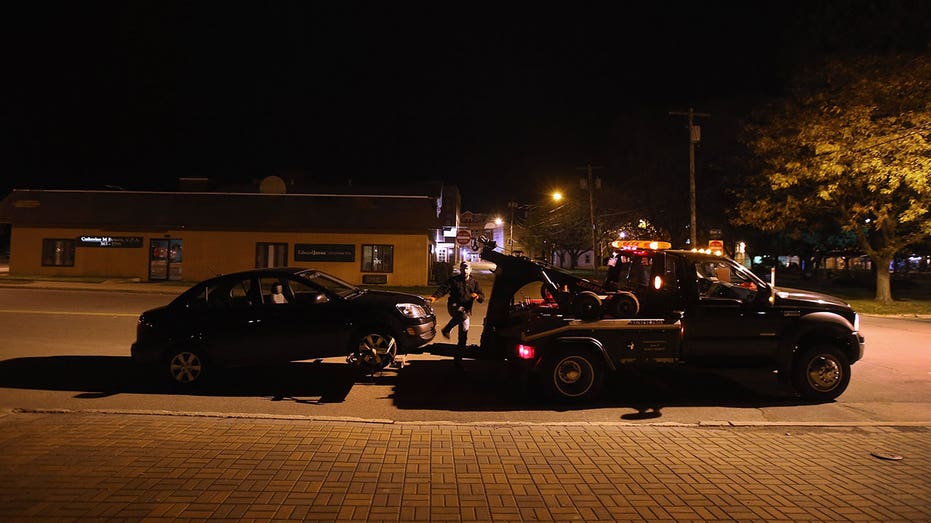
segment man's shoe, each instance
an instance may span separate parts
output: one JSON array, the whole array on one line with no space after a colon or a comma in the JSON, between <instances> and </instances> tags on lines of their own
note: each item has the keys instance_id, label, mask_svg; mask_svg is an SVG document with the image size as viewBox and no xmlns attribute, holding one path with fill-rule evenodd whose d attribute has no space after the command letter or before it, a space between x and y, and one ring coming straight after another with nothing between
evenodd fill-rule
<instances>
[{"instance_id":1,"label":"man's shoe","mask_svg":"<svg viewBox=\"0 0 931 523\"><path fill-rule=\"evenodd\" d=\"M450 333L449 331L445 329L441 329L441 333L444 338L446 339L450 339Z\"/></svg>"}]
</instances>

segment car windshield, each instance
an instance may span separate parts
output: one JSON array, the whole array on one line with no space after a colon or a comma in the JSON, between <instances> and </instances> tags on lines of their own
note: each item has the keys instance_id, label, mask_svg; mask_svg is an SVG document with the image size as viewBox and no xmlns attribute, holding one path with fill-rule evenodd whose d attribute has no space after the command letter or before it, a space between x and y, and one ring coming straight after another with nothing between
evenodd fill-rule
<instances>
[{"instance_id":1,"label":"car windshield","mask_svg":"<svg viewBox=\"0 0 931 523\"><path fill-rule=\"evenodd\" d=\"M343 298L364 292L363 290L333 276L324 273L307 271L309 272L299 273L298 276L324 289L328 292Z\"/></svg>"}]
</instances>

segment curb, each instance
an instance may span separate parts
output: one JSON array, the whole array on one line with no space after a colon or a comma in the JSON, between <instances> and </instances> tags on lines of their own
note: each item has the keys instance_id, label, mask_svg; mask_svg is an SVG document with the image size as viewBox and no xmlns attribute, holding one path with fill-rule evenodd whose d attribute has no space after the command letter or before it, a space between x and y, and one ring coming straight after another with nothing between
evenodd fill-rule
<instances>
[{"instance_id":1,"label":"curb","mask_svg":"<svg viewBox=\"0 0 931 523\"><path fill-rule=\"evenodd\" d=\"M7 409L0 416L10 414L58 414L69 415L80 414L149 416L228 419L326 422L424 427L432 426L495 427L612 427L635 428L767 428L796 427L819 428L904 427L931 428L931 421L827 422L786 422L700 421L696 423L666 422L641 423L625 422L519 422L484 421L468 422L436 421L402 421L387 419L369 419L352 417L238 413L150 410L114 409L36 409L14 408Z\"/></svg>"}]
</instances>

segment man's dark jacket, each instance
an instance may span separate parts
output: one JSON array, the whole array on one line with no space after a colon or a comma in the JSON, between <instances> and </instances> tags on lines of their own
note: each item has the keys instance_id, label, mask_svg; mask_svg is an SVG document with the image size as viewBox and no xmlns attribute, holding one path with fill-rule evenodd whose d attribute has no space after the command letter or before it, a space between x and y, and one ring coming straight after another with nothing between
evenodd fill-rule
<instances>
[{"instance_id":1,"label":"man's dark jacket","mask_svg":"<svg viewBox=\"0 0 931 523\"><path fill-rule=\"evenodd\" d=\"M484 295L477 280L474 278L465 279L463 274L458 274L447 279L436 291L432 296L437 299L449 293L447 306L450 311L455 311L458 307L462 306L467 312L471 312L474 300L470 294L474 293L478 294L480 302L484 300Z\"/></svg>"}]
</instances>

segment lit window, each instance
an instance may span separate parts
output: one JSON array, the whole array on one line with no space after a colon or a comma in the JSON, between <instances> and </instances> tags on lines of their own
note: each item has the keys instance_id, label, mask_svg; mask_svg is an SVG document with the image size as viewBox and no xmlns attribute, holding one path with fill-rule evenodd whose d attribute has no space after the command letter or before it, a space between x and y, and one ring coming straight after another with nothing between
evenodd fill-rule
<instances>
[{"instance_id":1,"label":"lit window","mask_svg":"<svg viewBox=\"0 0 931 523\"><path fill-rule=\"evenodd\" d=\"M43 239L42 248L42 266L74 266L75 246L75 240L71 239Z\"/></svg>"},{"instance_id":2,"label":"lit window","mask_svg":"<svg viewBox=\"0 0 931 523\"><path fill-rule=\"evenodd\" d=\"M381 272L388 273L393 272L393 245L362 245L362 272Z\"/></svg>"}]
</instances>

